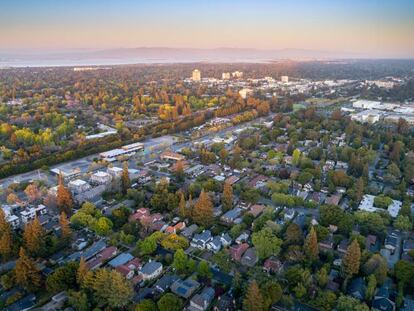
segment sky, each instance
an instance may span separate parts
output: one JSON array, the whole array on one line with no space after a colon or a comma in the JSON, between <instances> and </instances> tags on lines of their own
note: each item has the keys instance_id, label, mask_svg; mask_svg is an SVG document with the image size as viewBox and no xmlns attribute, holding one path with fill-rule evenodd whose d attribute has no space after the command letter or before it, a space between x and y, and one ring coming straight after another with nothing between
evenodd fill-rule
<instances>
[{"instance_id":1,"label":"sky","mask_svg":"<svg viewBox=\"0 0 414 311\"><path fill-rule=\"evenodd\" d=\"M69 49L95 49L149 47L200 48L218 48L222 47L268 49L284 49L288 48L363 54L375 57L403 57L414 58L414 0L249 0L163 0L0 0L0 50L40 50L57 51Z\"/></svg>"}]
</instances>

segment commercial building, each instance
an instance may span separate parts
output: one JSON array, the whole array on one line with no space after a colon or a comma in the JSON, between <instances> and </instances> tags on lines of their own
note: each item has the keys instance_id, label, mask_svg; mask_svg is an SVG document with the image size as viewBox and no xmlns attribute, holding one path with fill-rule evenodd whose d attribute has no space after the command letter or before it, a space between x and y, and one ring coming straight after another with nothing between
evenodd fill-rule
<instances>
[{"instance_id":1,"label":"commercial building","mask_svg":"<svg viewBox=\"0 0 414 311\"><path fill-rule=\"evenodd\" d=\"M115 149L105 152L103 152L99 154L100 158L109 162L111 162L115 161L117 157L122 156L129 156L133 155L138 151L140 151L144 149L144 144L138 142L128 145L122 146L121 148Z\"/></svg>"},{"instance_id":2,"label":"commercial building","mask_svg":"<svg viewBox=\"0 0 414 311\"><path fill-rule=\"evenodd\" d=\"M193 70L192 75L192 80L196 82L202 81L201 80L201 73L198 69L194 69L196 70Z\"/></svg>"}]
</instances>

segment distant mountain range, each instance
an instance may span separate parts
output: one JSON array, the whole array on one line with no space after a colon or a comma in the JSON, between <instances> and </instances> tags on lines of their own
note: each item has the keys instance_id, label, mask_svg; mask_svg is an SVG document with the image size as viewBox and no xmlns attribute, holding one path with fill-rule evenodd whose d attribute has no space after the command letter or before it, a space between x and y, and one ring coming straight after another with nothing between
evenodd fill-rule
<instances>
[{"instance_id":1,"label":"distant mountain range","mask_svg":"<svg viewBox=\"0 0 414 311\"><path fill-rule=\"evenodd\" d=\"M42 66L101 65L142 63L169 63L192 62L267 62L281 60L323 60L334 59L367 58L366 56L352 53L317 51L313 50L297 49L264 50L249 48L225 48L205 49L183 48L147 47L141 47L139 48L126 48L95 50L33 51L0 51L0 66Z\"/></svg>"}]
</instances>

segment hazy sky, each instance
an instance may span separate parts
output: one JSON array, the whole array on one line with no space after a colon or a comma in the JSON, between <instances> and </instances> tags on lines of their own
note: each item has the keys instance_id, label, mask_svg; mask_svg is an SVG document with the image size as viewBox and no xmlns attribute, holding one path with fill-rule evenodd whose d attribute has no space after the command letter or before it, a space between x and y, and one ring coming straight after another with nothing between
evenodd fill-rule
<instances>
[{"instance_id":1,"label":"hazy sky","mask_svg":"<svg viewBox=\"0 0 414 311\"><path fill-rule=\"evenodd\" d=\"M271 1L261 0L238 1L222 0L146 0L48 0L0 0L0 49L50 49L57 50L71 48L164 47L191 47L195 48L242 47L265 49L297 48L305 49L361 53L378 56L414 57L414 0L275 0Z\"/></svg>"}]
</instances>

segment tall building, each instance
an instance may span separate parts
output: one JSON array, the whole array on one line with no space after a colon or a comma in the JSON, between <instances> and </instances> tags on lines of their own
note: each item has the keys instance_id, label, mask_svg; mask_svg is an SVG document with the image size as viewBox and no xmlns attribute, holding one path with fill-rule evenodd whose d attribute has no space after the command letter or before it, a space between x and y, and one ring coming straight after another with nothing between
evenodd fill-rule
<instances>
[{"instance_id":1,"label":"tall building","mask_svg":"<svg viewBox=\"0 0 414 311\"><path fill-rule=\"evenodd\" d=\"M290 82L289 81L289 77L287 76L281 76L281 82L286 83Z\"/></svg>"},{"instance_id":2,"label":"tall building","mask_svg":"<svg viewBox=\"0 0 414 311\"><path fill-rule=\"evenodd\" d=\"M193 70L192 75L192 80L195 81L201 81L201 73L198 69L194 69L196 70Z\"/></svg>"},{"instance_id":3,"label":"tall building","mask_svg":"<svg viewBox=\"0 0 414 311\"><path fill-rule=\"evenodd\" d=\"M229 72L223 72L222 75L222 80L226 80L230 79L231 76Z\"/></svg>"},{"instance_id":4,"label":"tall building","mask_svg":"<svg viewBox=\"0 0 414 311\"><path fill-rule=\"evenodd\" d=\"M233 72L232 71L232 76L235 78L242 78L243 76L243 72L237 71Z\"/></svg>"}]
</instances>

